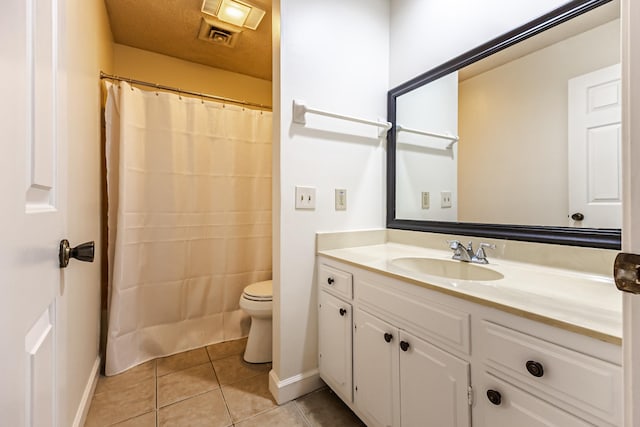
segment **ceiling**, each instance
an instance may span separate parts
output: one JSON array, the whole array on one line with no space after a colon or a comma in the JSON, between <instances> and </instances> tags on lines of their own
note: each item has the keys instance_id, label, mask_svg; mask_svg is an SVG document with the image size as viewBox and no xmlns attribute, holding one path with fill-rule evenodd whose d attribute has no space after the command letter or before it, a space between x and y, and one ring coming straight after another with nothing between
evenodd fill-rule
<instances>
[{"instance_id":1,"label":"ceiling","mask_svg":"<svg viewBox=\"0 0 640 427\"><path fill-rule=\"evenodd\" d=\"M221 69L272 81L271 7L273 0L252 0L246 1L266 11L265 16L256 31L244 28L233 47L218 45L198 39L202 18L201 8L202 0L105 0L111 28L115 42L121 44Z\"/></svg>"}]
</instances>

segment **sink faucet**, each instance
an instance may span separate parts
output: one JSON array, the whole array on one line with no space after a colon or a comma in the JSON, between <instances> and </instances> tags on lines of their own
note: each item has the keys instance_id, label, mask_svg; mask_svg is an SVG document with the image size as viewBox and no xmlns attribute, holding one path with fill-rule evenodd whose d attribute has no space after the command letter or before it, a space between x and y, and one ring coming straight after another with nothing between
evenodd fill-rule
<instances>
[{"instance_id":1,"label":"sink faucet","mask_svg":"<svg viewBox=\"0 0 640 427\"><path fill-rule=\"evenodd\" d=\"M471 262L474 255L473 251L472 242L469 242L466 248L460 241L456 240L452 240L448 241L450 249L454 250L454 254L452 259L461 261L466 262Z\"/></svg>"},{"instance_id":2,"label":"sink faucet","mask_svg":"<svg viewBox=\"0 0 640 427\"><path fill-rule=\"evenodd\" d=\"M497 247L493 244L485 243L484 242L480 243L478 250L474 253L472 242L470 241L466 247L458 240L450 240L448 242L450 247L454 252L452 259L468 262L483 264L488 264L488 260L484 248L494 249Z\"/></svg>"}]
</instances>

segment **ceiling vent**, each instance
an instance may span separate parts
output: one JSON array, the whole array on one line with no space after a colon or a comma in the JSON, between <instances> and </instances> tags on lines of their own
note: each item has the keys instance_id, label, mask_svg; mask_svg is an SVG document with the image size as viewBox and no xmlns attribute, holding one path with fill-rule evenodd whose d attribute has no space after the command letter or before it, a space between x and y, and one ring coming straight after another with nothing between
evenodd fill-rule
<instances>
[{"instance_id":1,"label":"ceiling vent","mask_svg":"<svg viewBox=\"0 0 640 427\"><path fill-rule=\"evenodd\" d=\"M201 22L198 38L204 41L221 46L234 47L238 37L240 36L240 31L232 29L229 27L221 25L217 22L213 23L205 18L203 18Z\"/></svg>"}]
</instances>

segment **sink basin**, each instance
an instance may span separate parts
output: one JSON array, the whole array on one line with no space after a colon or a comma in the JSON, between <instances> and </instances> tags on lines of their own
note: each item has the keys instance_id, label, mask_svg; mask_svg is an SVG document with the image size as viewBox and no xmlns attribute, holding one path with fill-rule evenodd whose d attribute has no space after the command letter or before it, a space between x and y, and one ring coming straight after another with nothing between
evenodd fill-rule
<instances>
[{"instance_id":1,"label":"sink basin","mask_svg":"<svg viewBox=\"0 0 640 427\"><path fill-rule=\"evenodd\" d=\"M391 264L399 268L417 273L427 274L457 280L482 281L488 281L499 280L504 278L503 274L489 268L474 264L453 260L417 257L404 257L391 260Z\"/></svg>"}]
</instances>

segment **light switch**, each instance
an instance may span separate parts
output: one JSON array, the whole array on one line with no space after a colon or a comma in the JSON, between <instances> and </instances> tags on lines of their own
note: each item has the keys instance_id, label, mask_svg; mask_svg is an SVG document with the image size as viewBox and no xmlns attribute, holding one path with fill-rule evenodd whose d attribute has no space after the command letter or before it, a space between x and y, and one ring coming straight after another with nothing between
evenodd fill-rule
<instances>
[{"instance_id":1,"label":"light switch","mask_svg":"<svg viewBox=\"0 0 640 427\"><path fill-rule=\"evenodd\" d=\"M309 187L295 186L295 209L315 209L316 201L316 187Z\"/></svg>"},{"instance_id":2,"label":"light switch","mask_svg":"<svg viewBox=\"0 0 640 427\"><path fill-rule=\"evenodd\" d=\"M441 208L451 208L452 206L452 195L450 191L442 191L441 194Z\"/></svg>"}]
</instances>

